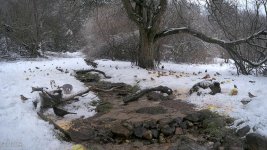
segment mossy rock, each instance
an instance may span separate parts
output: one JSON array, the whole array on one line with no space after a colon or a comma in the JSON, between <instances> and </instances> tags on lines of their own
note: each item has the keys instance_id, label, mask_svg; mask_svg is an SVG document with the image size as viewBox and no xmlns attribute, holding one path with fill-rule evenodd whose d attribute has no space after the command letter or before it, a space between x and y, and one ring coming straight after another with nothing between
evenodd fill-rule
<instances>
[{"instance_id":1,"label":"mossy rock","mask_svg":"<svg viewBox=\"0 0 267 150\"><path fill-rule=\"evenodd\" d=\"M110 111L113 107L111 103L107 102L101 102L97 105L96 110L97 112L101 113L105 113Z\"/></svg>"},{"instance_id":2,"label":"mossy rock","mask_svg":"<svg viewBox=\"0 0 267 150\"><path fill-rule=\"evenodd\" d=\"M82 82L98 82L100 80L100 76L98 74L88 73L83 74L79 73L81 74L77 74L77 79L81 81Z\"/></svg>"},{"instance_id":3,"label":"mossy rock","mask_svg":"<svg viewBox=\"0 0 267 150\"><path fill-rule=\"evenodd\" d=\"M90 102L90 105L93 106L97 106L99 103L99 101L95 100L94 100Z\"/></svg>"}]
</instances>

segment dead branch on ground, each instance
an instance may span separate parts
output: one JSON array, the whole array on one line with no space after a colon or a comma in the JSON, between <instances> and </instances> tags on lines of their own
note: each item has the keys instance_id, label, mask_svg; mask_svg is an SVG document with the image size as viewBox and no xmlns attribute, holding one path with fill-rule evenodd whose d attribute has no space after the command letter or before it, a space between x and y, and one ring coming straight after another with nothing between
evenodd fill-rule
<instances>
[{"instance_id":1,"label":"dead branch on ground","mask_svg":"<svg viewBox=\"0 0 267 150\"><path fill-rule=\"evenodd\" d=\"M165 86L157 86L159 87L152 88L141 90L141 91L129 96L125 97L123 100L125 104L130 103L128 102L136 101L141 97L148 93L149 93L153 91L159 91L163 93L165 93L169 95L172 94L172 89L169 88Z\"/></svg>"},{"instance_id":2,"label":"dead branch on ground","mask_svg":"<svg viewBox=\"0 0 267 150\"><path fill-rule=\"evenodd\" d=\"M112 77L108 76L102 71L94 69L90 69L88 70L80 70L74 71L78 74L85 74L91 72L96 72L101 74L106 78L108 79Z\"/></svg>"}]
</instances>

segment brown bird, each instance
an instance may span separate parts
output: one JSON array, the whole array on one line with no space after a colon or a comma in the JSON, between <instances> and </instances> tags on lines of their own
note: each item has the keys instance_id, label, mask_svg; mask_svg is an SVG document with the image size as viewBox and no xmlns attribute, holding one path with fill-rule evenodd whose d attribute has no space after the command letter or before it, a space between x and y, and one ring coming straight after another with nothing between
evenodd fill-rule
<instances>
[{"instance_id":1,"label":"brown bird","mask_svg":"<svg viewBox=\"0 0 267 150\"><path fill-rule=\"evenodd\" d=\"M78 114L76 113L69 112L59 108L55 107L53 107L53 112L54 110L55 115L62 117L63 117L68 114Z\"/></svg>"},{"instance_id":2,"label":"brown bird","mask_svg":"<svg viewBox=\"0 0 267 150\"><path fill-rule=\"evenodd\" d=\"M249 92L248 93L248 94L250 98L257 97Z\"/></svg>"},{"instance_id":3,"label":"brown bird","mask_svg":"<svg viewBox=\"0 0 267 150\"><path fill-rule=\"evenodd\" d=\"M28 98L22 95L20 95L22 101L24 102L30 98Z\"/></svg>"}]
</instances>

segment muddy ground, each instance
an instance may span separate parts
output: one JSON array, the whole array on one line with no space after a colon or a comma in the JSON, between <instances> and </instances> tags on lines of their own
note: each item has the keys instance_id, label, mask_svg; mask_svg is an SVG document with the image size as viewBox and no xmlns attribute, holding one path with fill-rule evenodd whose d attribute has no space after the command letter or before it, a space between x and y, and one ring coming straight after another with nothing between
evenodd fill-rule
<instances>
[{"instance_id":1,"label":"muddy ground","mask_svg":"<svg viewBox=\"0 0 267 150\"><path fill-rule=\"evenodd\" d=\"M89 74L78 74L77 78L84 82L91 90L96 93L100 100L92 103L96 105L97 115L90 118L82 118L74 120L63 128L68 132L70 140L76 143L83 144L91 150L105 150L109 149L116 150L162 150L195 150L218 149L222 150L227 149L238 150L244 149L244 143L241 137L236 135L235 131L228 128L233 122L233 119L216 114L206 110L196 111L194 105L186 103L187 91L176 91L171 95L165 95L160 93L154 92L147 94L136 101L126 104L122 101L125 97L136 93L139 89L123 83L112 83L100 81L100 78Z\"/></svg>"}]
</instances>

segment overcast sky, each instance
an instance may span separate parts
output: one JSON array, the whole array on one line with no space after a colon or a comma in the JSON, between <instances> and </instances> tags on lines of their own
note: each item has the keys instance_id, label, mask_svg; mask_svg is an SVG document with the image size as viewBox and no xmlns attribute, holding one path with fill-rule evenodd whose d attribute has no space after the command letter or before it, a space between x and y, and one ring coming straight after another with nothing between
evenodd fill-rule
<instances>
[{"instance_id":1,"label":"overcast sky","mask_svg":"<svg viewBox=\"0 0 267 150\"><path fill-rule=\"evenodd\" d=\"M239 4L239 9L246 8L246 0L230 0L228 1L234 2ZM256 1L260 1L258 0L247 0L247 5L248 9L254 9ZM187 0L192 2L196 1L195 2L200 4L204 6L206 2L206 0ZM263 6L261 6L260 9L261 14L265 15L265 11Z\"/></svg>"}]
</instances>

